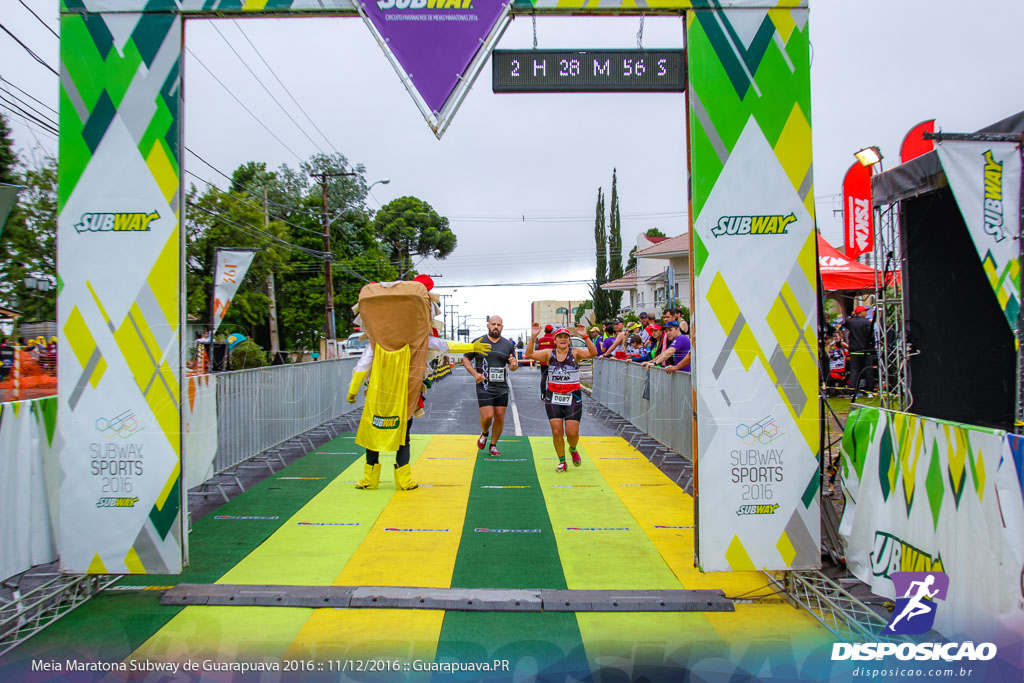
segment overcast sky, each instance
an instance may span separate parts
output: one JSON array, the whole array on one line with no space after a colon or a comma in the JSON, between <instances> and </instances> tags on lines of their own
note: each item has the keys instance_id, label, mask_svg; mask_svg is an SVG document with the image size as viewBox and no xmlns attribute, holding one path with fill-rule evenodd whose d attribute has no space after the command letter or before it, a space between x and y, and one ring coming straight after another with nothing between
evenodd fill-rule
<instances>
[{"instance_id":1,"label":"overcast sky","mask_svg":"<svg viewBox=\"0 0 1024 683\"><path fill-rule=\"evenodd\" d=\"M248 160L265 161L270 169L336 149L367 170L367 182L390 177L391 184L375 186L369 204L374 209L403 194L418 196L450 219L459 246L447 260L421 264L449 294L475 330L482 331L487 313L502 313L509 337L527 330L531 300L589 298L586 284L517 287L485 285L590 279L594 273L592 228L598 186L609 195L613 167L618 169L625 257L637 233L654 226L673 236L687 231L684 94L492 94L489 63L440 142L436 139L361 20L354 18L188 21L186 32L185 144L226 173ZM1024 108L1019 30L1024 23L1024 1L982 0L970 4L949 0L811 0L813 171L818 225L830 243L842 245L839 191L854 151L871 144L882 147L885 169L897 163L902 136L917 122L933 117L945 132L970 132ZM541 17L535 22L539 48L635 48L640 18ZM0 76L56 110L58 78L36 62L5 33L0 33ZM54 68L58 67L58 40L17 0L3 0L0 22ZM648 17L644 22L643 47L683 47L683 27L679 17ZM56 151L55 139L9 115L21 155ZM498 48L530 48L534 38L530 18L517 18L505 34ZM57 28L57 0L24 0L52 30ZM231 50L236 50L306 133L299 131ZM188 154L184 168L214 183L223 180ZM207 68L281 139L279 143L214 80ZM252 50L254 45L305 111L301 112ZM327 139L306 120L307 114Z\"/></svg>"}]
</instances>

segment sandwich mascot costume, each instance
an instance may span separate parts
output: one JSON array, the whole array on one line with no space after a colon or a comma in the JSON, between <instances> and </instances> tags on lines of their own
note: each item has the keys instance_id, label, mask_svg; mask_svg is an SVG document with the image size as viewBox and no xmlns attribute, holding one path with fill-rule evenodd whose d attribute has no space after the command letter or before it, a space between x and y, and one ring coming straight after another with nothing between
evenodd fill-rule
<instances>
[{"instance_id":1,"label":"sandwich mascot costume","mask_svg":"<svg viewBox=\"0 0 1024 683\"><path fill-rule=\"evenodd\" d=\"M368 343L354 370L347 398L350 403L355 402L360 387L368 381L365 403L355 440L356 444L366 449L364 476L355 486L359 489L378 489L380 475L379 453L383 451L396 451L395 484L397 490L413 490L419 485L411 479L409 437L413 416L422 417L426 375L429 360L442 353L488 353L491 345L484 343L458 343L437 338L437 329L442 325L432 317L440 311L438 294L430 292L434 284L429 276L419 275L414 280L367 284L361 289L357 305L353 308Z\"/></svg>"}]
</instances>

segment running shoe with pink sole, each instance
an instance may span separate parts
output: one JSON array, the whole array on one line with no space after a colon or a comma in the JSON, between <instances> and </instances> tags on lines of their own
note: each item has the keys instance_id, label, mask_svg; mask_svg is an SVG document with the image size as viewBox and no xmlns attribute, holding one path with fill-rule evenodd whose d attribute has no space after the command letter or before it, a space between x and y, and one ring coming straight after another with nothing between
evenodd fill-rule
<instances>
[{"instance_id":1,"label":"running shoe with pink sole","mask_svg":"<svg viewBox=\"0 0 1024 683\"><path fill-rule=\"evenodd\" d=\"M574 466L579 467L582 463L581 457L577 451L571 451L572 462Z\"/></svg>"},{"instance_id":2,"label":"running shoe with pink sole","mask_svg":"<svg viewBox=\"0 0 1024 683\"><path fill-rule=\"evenodd\" d=\"M562 473L567 471L567 466L565 462L560 462L558 466L556 468L556 472Z\"/></svg>"},{"instance_id":3,"label":"running shoe with pink sole","mask_svg":"<svg viewBox=\"0 0 1024 683\"><path fill-rule=\"evenodd\" d=\"M486 444L488 436L487 434L482 434L478 439L476 443L478 451L483 450Z\"/></svg>"},{"instance_id":4,"label":"running shoe with pink sole","mask_svg":"<svg viewBox=\"0 0 1024 683\"><path fill-rule=\"evenodd\" d=\"M489 449L489 454L493 457L499 457L501 454L497 447L492 443Z\"/></svg>"}]
</instances>

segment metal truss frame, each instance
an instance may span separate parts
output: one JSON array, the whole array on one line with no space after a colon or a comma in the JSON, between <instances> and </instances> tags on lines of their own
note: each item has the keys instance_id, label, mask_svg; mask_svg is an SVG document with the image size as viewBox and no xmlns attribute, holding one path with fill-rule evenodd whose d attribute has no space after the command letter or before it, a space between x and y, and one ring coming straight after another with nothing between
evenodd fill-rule
<instances>
[{"instance_id":1,"label":"metal truss frame","mask_svg":"<svg viewBox=\"0 0 1024 683\"><path fill-rule=\"evenodd\" d=\"M902 274L905 257L902 247L900 225L901 203L896 202L875 209L876 229L874 250L876 318L879 336L879 354L878 363L881 406L887 409L904 412L909 410L913 402L909 386L909 371L907 363L911 353L907 340L904 307Z\"/></svg>"},{"instance_id":2,"label":"metal truss frame","mask_svg":"<svg viewBox=\"0 0 1024 683\"><path fill-rule=\"evenodd\" d=\"M121 576L99 575L74 575L58 574L51 579L23 594L16 589L11 600L0 604L0 656L6 653L52 624L119 580Z\"/></svg>"},{"instance_id":3,"label":"metal truss frame","mask_svg":"<svg viewBox=\"0 0 1024 683\"><path fill-rule=\"evenodd\" d=\"M818 571L788 571L784 572L765 572L774 587L787 596L796 605L809 613L838 639L847 642L910 641L906 636L883 633L888 621L833 580Z\"/></svg>"}]
</instances>

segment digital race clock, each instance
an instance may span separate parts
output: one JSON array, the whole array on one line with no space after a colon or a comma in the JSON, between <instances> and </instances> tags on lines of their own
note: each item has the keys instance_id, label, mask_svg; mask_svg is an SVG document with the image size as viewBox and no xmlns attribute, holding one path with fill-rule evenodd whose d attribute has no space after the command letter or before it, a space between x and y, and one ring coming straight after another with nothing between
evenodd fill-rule
<instances>
[{"instance_id":1,"label":"digital race clock","mask_svg":"<svg viewBox=\"0 0 1024 683\"><path fill-rule=\"evenodd\" d=\"M492 90L497 93L514 92L590 92L685 91L685 51L681 49L657 50L631 49L611 50L495 50L492 54Z\"/></svg>"}]
</instances>

